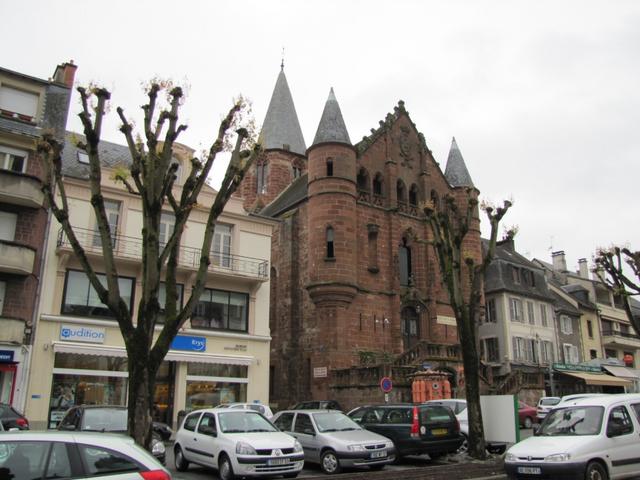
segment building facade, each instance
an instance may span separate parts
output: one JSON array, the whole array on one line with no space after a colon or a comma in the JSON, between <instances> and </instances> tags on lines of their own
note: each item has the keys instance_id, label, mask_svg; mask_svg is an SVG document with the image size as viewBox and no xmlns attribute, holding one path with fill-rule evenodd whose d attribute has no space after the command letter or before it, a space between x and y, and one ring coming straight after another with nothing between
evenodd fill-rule
<instances>
[{"instance_id":1,"label":"building facade","mask_svg":"<svg viewBox=\"0 0 640 480\"><path fill-rule=\"evenodd\" d=\"M36 145L39 137L45 130L63 139L76 67L72 62L58 65L51 80L43 80L0 67L0 403L10 404L22 410L26 400L26 385L37 302L42 290L41 271L44 246L49 215L46 210L42 190L43 168L36 156Z\"/></svg>"},{"instance_id":2,"label":"building facade","mask_svg":"<svg viewBox=\"0 0 640 480\"><path fill-rule=\"evenodd\" d=\"M239 199L230 199L216 226L205 289L192 315L174 341L156 379L154 418L175 426L180 412L235 401L268 401L269 348L269 257L273 221L246 214ZM54 427L68 406L81 403L127 405L127 359L123 339L117 324L90 285L57 221L52 221L49 229L43 282L50 287L43 290L39 309L26 413L34 428ZM102 141L99 147L103 168L102 183L106 212L113 234L120 289L136 319L141 288L142 265L140 260L142 219L141 201L112 180L111 169L130 164L128 147ZM82 136L69 133L64 151L63 166L65 187L69 200L72 225L96 272L103 271L102 248L90 199L87 153L75 146ZM178 269L179 297L185 302L194 283L208 211L217 193L206 185L200 195L198 208L193 211L183 236ZM175 189L178 194L194 151L176 144L174 161L180 164ZM162 219L161 235L167 240L173 228L173 215L168 212ZM162 305L165 297L161 286L160 299Z\"/></svg>"},{"instance_id":3,"label":"building facade","mask_svg":"<svg viewBox=\"0 0 640 480\"><path fill-rule=\"evenodd\" d=\"M433 250L428 244L431 234L422 214L420 203L431 200L441 209L446 195L452 196L460 208L465 209L469 198L478 196L454 139L445 172L441 170L401 101L370 135L353 145L332 89L329 95L311 147L306 148L284 72L280 72L260 137L266 152L246 175L241 192L246 209L279 221L272 238L271 300L271 401L282 409L299 400L331 398L339 400L344 408L383 396L378 383L383 375L391 375L395 383L392 399L411 400L409 373L427 367L449 370L455 392L462 384L457 328ZM476 210L465 249L477 260L481 256L479 222Z\"/></svg>"}]
</instances>

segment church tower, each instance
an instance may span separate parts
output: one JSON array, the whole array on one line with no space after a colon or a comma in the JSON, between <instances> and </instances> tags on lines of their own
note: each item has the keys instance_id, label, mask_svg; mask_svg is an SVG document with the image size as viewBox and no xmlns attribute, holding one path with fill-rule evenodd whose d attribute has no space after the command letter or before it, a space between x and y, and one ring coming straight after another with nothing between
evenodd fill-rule
<instances>
[{"instance_id":1,"label":"church tower","mask_svg":"<svg viewBox=\"0 0 640 480\"><path fill-rule=\"evenodd\" d=\"M350 139L336 98L331 88L312 146L307 150L309 167L308 174L309 262L309 284L307 288L312 299L317 306L326 304L347 306L356 295L357 235L356 192L356 153Z\"/></svg>"},{"instance_id":2,"label":"church tower","mask_svg":"<svg viewBox=\"0 0 640 480\"><path fill-rule=\"evenodd\" d=\"M246 211L258 212L275 198L296 179L303 175L306 171L305 143L300 126L291 93L288 84L282 65L261 130L259 140L265 152L251 167L243 181L239 192L244 199L243 205Z\"/></svg>"}]
</instances>

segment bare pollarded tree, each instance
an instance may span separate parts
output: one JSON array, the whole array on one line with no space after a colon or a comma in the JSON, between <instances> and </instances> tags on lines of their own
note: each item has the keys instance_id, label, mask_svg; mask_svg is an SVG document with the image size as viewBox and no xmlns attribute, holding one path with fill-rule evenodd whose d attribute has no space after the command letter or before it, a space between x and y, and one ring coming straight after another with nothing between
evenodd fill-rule
<instances>
[{"instance_id":1,"label":"bare pollarded tree","mask_svg":"<svg viewBox=\"0 0 640 480\"><path fill-rule=\"evenodd\" d=\"M143 107L143 132L136 137L132 122L126 118L121 107L116 110L131 158L130 164L116 168L115 178L127 192L140 198L143 214L141 264L142 291L135 320L119 289L117 264L114 260L114 234L107 219L101 185L103 164L100 157L101 131L111 93L103 88L78 88L82 106L79 116L82 122L86 142L77 145L88 153L90 200L95 214L102 248L106 286L102 284L75 233L64 184L61 157L63 145L46 133L39 142L38 151L46 167L46 176L43 187L48 206L61 226L94 291L116 318L123 337L128 357L128 416L129 434L141 445L149 448L152 432L152 411L156 374L179 329L191 315L204 286L216 221L253 161L261 152L261 147L254 140L252 120L246 116L250 108L244 99L237 99L221 122L211 148L199 158L192 158L187 177L181 189L174 188L178 165L174 160L174 144L187 126L179 123L179 111L184 91L168 82L152 81L147 89L148 101ZM194 287L183 308L179 304L176 276L181 239L192 210L198 205L198 200L217 155L225 149L232 150L230 161L220 188L209 210ZM163 208L169 208L174 216L174 229L166 243L162 242L159 234ZM156 337L154 332L161 306L158 298L162 274L166 294L162 328ZM235 146L229 146L236 134ZM160 96L167 93L166 102Z\"/></svg>"},{"instance_id":2,"label":"bare pollarded tree","mask_svg":"<svg viewBox=\"0 0 640 480\"><path fill-rule=\"evenodd\" d=\"M595 258L595 267L594 271L605 285L616 295L620 298L629 320L638 335L640 335L640 316L633 314L631 303L632 297L640 297L640 251L634 251L625 247L613 246L609 248L601 248L597 250Z\"/></svg>"},{"instance_id":3,"label":"bare pollarded tree","mask_svg":"<svg viewBox=\"0 0 640 480\"><path fill-rule=\"evenodd\" d=\"M453 197L447 194L440 209L432 201L422 205L432 236L431 243L437 256L442 276L456 320L461 346L465 379L465 389L468 409L469 433L469 454L475 458L482 459L486 457L484 434L480 403L479 371L480 367L477 337L477 328L482 306L484 273L494 257L499 223L513 203L505 201L502 207L495 208L488 205L482 205L491 226L490 237L481 261L477 262L473 254L465 249L467 236L471 231L473 222L478 222L478 203L476 193L471 189L467 189L468 201L465 208L460 208Z\"/></svg>"}]
</instances>

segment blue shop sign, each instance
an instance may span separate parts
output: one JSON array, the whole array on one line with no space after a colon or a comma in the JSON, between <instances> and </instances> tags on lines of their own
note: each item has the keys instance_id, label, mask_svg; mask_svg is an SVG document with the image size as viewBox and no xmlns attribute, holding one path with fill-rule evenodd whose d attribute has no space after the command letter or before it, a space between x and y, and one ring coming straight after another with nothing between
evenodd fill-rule
<instances>
[{"instance_id":1,"label":"blue shop sign","mask_svg":"<svg viewBox=\"0 0 640 480\"><path fill-rule=\"evenodd\" d=\"M14 358L14 351L0 350L0 362L13 362Z\"/></svg>"},{"instance_id":2,"label":"blue shop sign","mask_svg":"<svg viewBox=\"0 0 640 480\"><path fill-rule=\"evenodd\" d=\"M170 348L176 350L199 351L206 352L206 338L204 337L178 335L174 339L171 344Z\"/></svg>"}]
</instances>

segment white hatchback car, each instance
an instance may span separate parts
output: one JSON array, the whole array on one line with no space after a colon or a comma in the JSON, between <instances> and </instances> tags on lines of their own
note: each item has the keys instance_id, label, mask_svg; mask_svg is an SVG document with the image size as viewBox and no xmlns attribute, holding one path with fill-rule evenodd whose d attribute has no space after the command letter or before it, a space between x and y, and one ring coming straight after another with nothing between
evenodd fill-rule
<instances>
[{"instance_id":1,"label":"white hatchback car","mask_svg":"<svg viewBox=\"0 0 640 480\"><path fill-rule=\"evenodd\" d=\"M267 419L271 419L273 417L273 413L269 406L258 403L244 403L238 402L236 403L220 404L215 408L223 408L238 409L253 410L258 412L264 415Z\"/></svg>"},{"instance_id":2,"label":"white hatchback car","mask_svg":"<svg viewBox=\"0 0 640 480\"><path fill-rule=\"evenodd\" d=\"M509 479L530 478L576 478L588 480L602 480L635 477L640 476L639 438L640 430L640 394L613 394L601 396L587 397L572 401L570 405L552 409L534 435L514 445L507 451L505 459L505 469Z\"/></svg>"},{"instance_id":3,"label":"white hatchback car","mask_svg":"<svg viewBox=\"0 0 640 480\"><path fill-rule=\"evenodd\" d=\"M282 475L287 478L295 478L304 466L304 455L302 447L296 439L280 431L261 414L252 410L223 408L211 408L192 412L187 415L176 435L174 447L175 468L179 471L185 471L191 463L217 469L221 480L229 480L239 476L269 476Z\"/></svg>"},{"instance_id":4,"label":"white hatchback car","mask_svg":"<svg viewBox=\"0 0 640 480\"><path fill-rule=\"evenodd\" d=\"M171 475L149 452L135 443L132 438L120 434L48 431L7 431L0 435L0 478L19 480L27 480L45 478L63 478L86 479L98 476L104 480L171 480Z\"/></svg>"}]
</instances>

